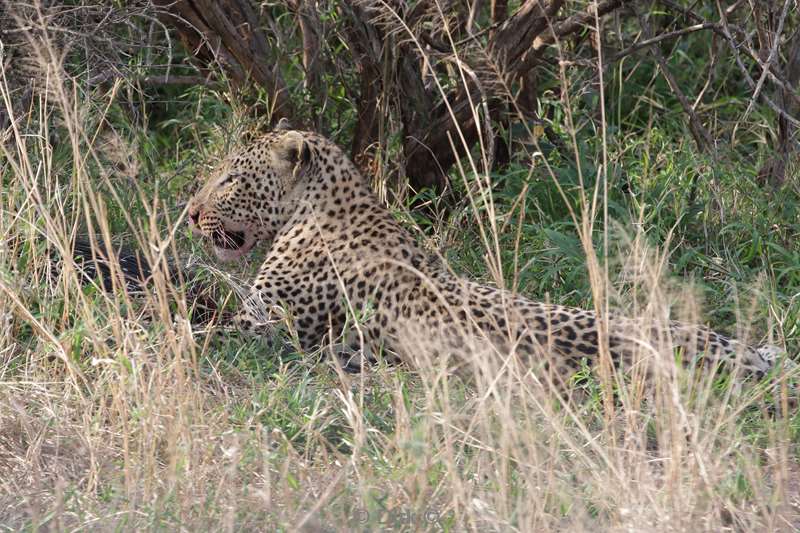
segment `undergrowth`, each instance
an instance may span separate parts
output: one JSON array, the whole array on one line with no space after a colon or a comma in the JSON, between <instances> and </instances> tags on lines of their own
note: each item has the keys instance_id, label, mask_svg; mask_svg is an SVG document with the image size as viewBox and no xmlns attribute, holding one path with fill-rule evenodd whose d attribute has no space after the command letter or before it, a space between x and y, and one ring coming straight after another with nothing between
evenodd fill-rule
<instances>
[{"instance_id":1,"label":"undergrowth","mask_svg":"<svg viewBox=\"0 0 800 533\"><path fill-rule=\"evenodd\" d=\"M220 286L220 312L236 307L235 287L246 283L258 266L258 253L225 275L183 221L186 201L223 155L267 121L251 110L265 104L256 93L253 108L239 103L224 89L166 87L130 97L118 84L103 92L87 88L48 54L39 67L51 77L3 139L0 212L0 528L10 530L249 530L608 530L663 531L789 529L798 526L800 417L785 405L786 393L757 386L740 390L725 380L709 383L686 372L648 388L635 376L610 386L587 369L578 377L584 398L570 402L544 394L516 375L502 375L492 387L382 363L358 375L344 374L327 355L298 352L285 332L267 340L243 339L218 322L201 331L191 329L183 289L161 273L144 299L84 286L68 264L54 276L47 267L73 234L91 233L208 274L205 281ZM669 314L755 340L766 337L796 355L800 310L800 191L795 178L776 190L756 179L758 164L768 155L757 141L757 124L712 156L699 152L688 136L677 103L644 70L622 84L609 81L608 125L595 122L596 97L577 101L569 111L608 133L605 145L594 130L570 128L564 99L542 99L559 144L542 137L520 149L507 167L491 172L489 189L475 185L486 176L467 170L450 174L453 202L431 215L417 206L438 200L428 191L391 202L398 217L459 273L539 299L588 308L607 302L620 313L662 319ZM582 234L589 222L588 239L606 286L603 302L597 302ZM600 176L607 176L607 219L586 209ZM343 113L332 133L343 144L353 117ZM747 103L725 95L724 111L733 114ZM14 113L7 79L0 85L6 111ZM486 248L481 223L498 246ZM521 133L504 131L512 147ZM378 174L396 176L391 167ZM662 352L677 357L669 345Z\"/></svg>"}]
</instances>

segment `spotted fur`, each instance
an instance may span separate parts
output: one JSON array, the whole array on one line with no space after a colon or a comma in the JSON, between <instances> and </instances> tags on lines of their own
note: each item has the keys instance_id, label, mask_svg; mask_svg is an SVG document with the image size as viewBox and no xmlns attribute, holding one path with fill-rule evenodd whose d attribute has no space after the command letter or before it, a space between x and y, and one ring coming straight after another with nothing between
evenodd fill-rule
<instances>
[{"instance_id":1,"label":"spotted fur","mask_svg":"<svg viewBox=\"0 0 800 533\"><path fill-rule=\"evenodd\" d=\"M232 156L221 173L207 183L190 204L189 215L198 233L212 240L219 257L237 259L260 240L269 250L237 319L241 328L258 335L279 308L287 310L303 347L311 349L339 335L346 323L348 308L363 316L361 331L368 344L413 365L444 361L451 366L475 363L493 355L499 361L510 354L560 380L597 361L601 344L598 320L594 312L532 301L507 291L466 280L451 273L443 262L425 252L372 192L367 181L338 146L318 134L281 129L268 134ZM651 327L631 319L612 317L607 330L607 347L615 364L628 367L659 353L652 345L659 340L683 349L686 362L704 353L706 361L739 362L746 373L764 374L773 364L764 354L775 354L771 347L754 348L701 327L672 323L664 328Z\"/></svg>"}]
</instances>

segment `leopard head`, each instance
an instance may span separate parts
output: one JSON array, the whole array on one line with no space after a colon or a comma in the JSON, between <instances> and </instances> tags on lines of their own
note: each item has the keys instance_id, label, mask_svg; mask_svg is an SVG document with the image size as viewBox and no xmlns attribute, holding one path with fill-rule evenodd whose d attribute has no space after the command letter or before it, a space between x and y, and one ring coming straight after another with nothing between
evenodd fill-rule
<instances>
[{"instance_id":1,"label":"leopard head","mask_svg":"<svg viewBox=\"0 0 800 533\"><path fill-rule=\"evenodd\" d=\"M210 240L218 257L228 261L238 259L250 251L258 241L270 242L288 219L294 207L292 200L295 187L306 173L311 163L311 150L309 146L309 133L292 130L278 129L250 143L227 158L220 169L190 201L188 209L189 220L194 232Z\"/></svg>"}]
</instances>

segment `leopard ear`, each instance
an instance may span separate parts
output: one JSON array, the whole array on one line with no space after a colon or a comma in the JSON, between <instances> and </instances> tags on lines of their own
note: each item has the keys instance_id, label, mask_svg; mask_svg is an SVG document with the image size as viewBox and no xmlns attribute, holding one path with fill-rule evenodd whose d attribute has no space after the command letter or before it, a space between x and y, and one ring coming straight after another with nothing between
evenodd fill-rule
<instances>
[{"instance_id":1,"label":"leopard ear","mask_svg":"<svg viewBox=\"0 0 800 533\"><path fill-rule=\"evenodd\" d=\"M284 136L284 140L285 156L288 161L293 167L293 177L297 180L306 170L311 160L311 150L307 141L303 135L296 131L289 131Z\"/></svg>"},{"instance_id":2,"label":"leopard ear","mask_svg":"<svg viewBox=\"0 0 800 533\"><path fill-rule=\"evenodd\" d=\"M285 117L284 117L279 120L279 122L275 125L274 130L277 131L286 131L291 130L293 129L291 124L289 120Z\"/></svg>"}]
</instances>

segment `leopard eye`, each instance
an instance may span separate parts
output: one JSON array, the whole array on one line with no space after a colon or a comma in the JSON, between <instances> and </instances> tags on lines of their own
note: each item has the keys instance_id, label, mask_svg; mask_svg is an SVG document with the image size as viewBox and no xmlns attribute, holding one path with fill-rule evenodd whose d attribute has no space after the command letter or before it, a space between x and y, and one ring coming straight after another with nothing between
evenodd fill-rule
<instances>
[{"instance_id":1,"label":"leopard eye","mask_svg":"<svg viewBox=\"0 0 800 533\"><path fill-rule=\"evenodd\" d=\"M240 174L236 173L231 173L224 179L218 184L218 187L223 187L231 183L240 177Z\"/></svg>"}]
</instances>

